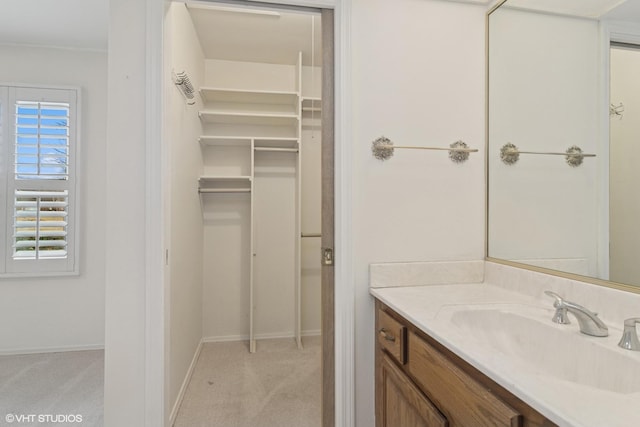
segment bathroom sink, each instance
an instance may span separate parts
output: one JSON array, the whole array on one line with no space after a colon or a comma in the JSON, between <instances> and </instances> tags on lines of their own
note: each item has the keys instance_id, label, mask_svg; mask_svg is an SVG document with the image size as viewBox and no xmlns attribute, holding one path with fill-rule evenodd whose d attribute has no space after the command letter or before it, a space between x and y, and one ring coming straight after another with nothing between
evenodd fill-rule
<instances>
[{"instance_id":1,"label":"bathroom sink","mask_svg":"<svg viewBox=\"0 0 640 427\"><path fill-rule=\"evenodd\" d=\"M497 359L503 355L523 369L535 375L544 375L557 381L564 381L579 385L622 394L640 393L640 353L621 349L616 345L620 335L617 330L612 330L610 336L605 338L591 337L580 333L574 318L571 325L560 325L550 322L554 311L538 307L515 304L495 305L491 304L471 307L451 306L439 312L438 318L447 322L461 337L484 349Z\"/></svg>"}]
</instances>

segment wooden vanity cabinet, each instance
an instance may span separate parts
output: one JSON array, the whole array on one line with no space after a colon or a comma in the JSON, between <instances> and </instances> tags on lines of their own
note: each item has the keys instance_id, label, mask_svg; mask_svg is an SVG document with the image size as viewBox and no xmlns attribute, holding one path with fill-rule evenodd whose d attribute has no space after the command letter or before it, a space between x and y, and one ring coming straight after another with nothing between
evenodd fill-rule
<instances>
[{"instance_id":1,"label":"wooden vanity cabinet","mask_svg":"<svg viewBox=\"0 0 640 427\"><path fill-rule=\"evenodd\" d=\"M424 333L379 301L376 301L376 427L483 427L487 426L522 427L548 427L556 425L539 413Z\"/></svg>"},{"instance_id":2,"label":"wooden vanity cabinet","mask_svg":"<svg viewBox=\"0 0 640 427\"><path fill-rule=\"evenodd\" d=\"M387 355L383 354L380 364L380 388L381 398L383 403L377 415L378 421L377 426L436 427L445 427L449 425L446 419L434 405L422 394L420 390L395 364Z\"/></svg>"}]
</instances>

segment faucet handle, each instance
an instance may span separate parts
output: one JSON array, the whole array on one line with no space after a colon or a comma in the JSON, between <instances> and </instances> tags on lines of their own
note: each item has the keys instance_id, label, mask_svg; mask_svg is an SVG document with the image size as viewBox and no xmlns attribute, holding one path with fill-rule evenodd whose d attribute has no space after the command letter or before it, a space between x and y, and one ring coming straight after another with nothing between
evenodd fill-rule
<instances>
[{"instance_id":1,"label":"faucet handle","mask_svg":"<svg viewBox=\"0 0 640 427\"><path fill-rule=\"evenodd\" d=\"M636 324L640 323L640 318L629 318L624 321L624 327L623 334L619 343L618 342L618 346L627 350L640 351L640 342L636 329Z\"/></svg>"},{"instance_id":2,"label":"faucet handle","mask_svg":"<svg viewBox=\"0 0 640 427\"><path fill-rule=\"evenodd\" d=\"M556 301L556 303L560 304L564 302L564 300L561 296L554 292L549 290L544 291L544 292L546 295L551 297L555 299Z\"/></svg>"},{"instance_id":3,"label":"faucet handle","mask_svg":"<svg viewBox=\"0 0 640 427\"><path fill-rule=\"evenodd\" d=\"M552 318L552 322L560 324L569 324L571 323L567 314L568 312L565 304L565 300L559 295L549 290L543 292L548 296L549 296L555 299L554 306L556 309L554 316Z\"/></svg>"}]
</instances>

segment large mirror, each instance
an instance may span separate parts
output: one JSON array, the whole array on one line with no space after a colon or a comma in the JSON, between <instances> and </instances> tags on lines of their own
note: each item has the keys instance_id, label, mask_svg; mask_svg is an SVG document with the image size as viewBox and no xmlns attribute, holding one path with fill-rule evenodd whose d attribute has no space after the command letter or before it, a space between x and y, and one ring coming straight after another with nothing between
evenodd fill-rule
<instances>
[{"instance_id":1,"label":"large mirror","mask_svg":"<svg viewBox=\"0 0 640 427\"><path fill-rule=\"evenodd\" d=\"M640 0L507 0L489 13L488 20L488 207L487 255L489 259L503 260L540 269L587 277L597 282L618 283L627 289L640 291L640 167L636 166L640 152Z\"/></svg>"}]
</instances>

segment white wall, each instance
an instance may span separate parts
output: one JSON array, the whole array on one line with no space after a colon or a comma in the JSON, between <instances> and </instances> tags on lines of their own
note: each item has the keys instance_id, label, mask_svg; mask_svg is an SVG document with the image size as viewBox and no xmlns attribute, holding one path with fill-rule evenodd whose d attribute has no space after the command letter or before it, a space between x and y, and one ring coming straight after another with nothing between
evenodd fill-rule
<instances>
[{"instance_id":1,"label":"white wall","mask_svg":"<svg viewBox=\"0 0 640 427\"><path fill-rule=\"evenodd\" d=\"M198 139L201 133L201 127L197 112L202 104L200 97L195 95L195 105L187 105L185 99L171 80L171 72L186 72L195 88L200 87L204 77L204 57L188 11L183 3L172 3L165 17L165 90L165 141L170 150L168 162L170 166L170 187L168 223L170 228L167 246L169 250L169 320L170 324L168 396L169 409L173 411L179 393L202 337L202 315L203 217L197 187L197 181L202 172L202 155Z\"/></svg>"},{"instance_id":2,"label":"white wall","mask_svg":"<svg viewBox=\"0 0 640 427\"><path fill-rule=\"evenodd\" d=\"M258 90L285 91L296 91L296 67L292 65L259 63L221 60L212 58L208 58L205 62L205 84L209 87L217 87L233 89Z\"/></svg>"},{"instance_id":3,"label":"white wall","mask_svg":"<svg viewBox=\"0 0 640 427\"><path fill-rule=\"evenodd\" d=\"M161 351L147 356L146 351L149 337L158 335L153 328L164 329L167 325L151 322L163 301L151 300L146 284L159 272L150 270L161 267L156 263L162 255L162 246L158 245L152 255L147 253L147 240L157 242L161 236L149 236L147 230L157 233L150 225L164 214L160 211L147 212L147 196L154 193L146 188L146 180L152 164L147 162L147 158L158 161L146 143L147 131L147 83L151 75L147 73L146 66L147 22L145 1L110 0L108 81L107 142L106 158L109 175L106 191L106 263L105 402L104 426L136 427L145 426L145 418L161 415L145 413L146 406L157 408L156 389L146 389L146 385L153 381L145 376L154 362L164 359ZM159 180L154 183L159 188L161 184ZM154 287L163 287L160 281Z\"/></svg>"},{"instance_id":4,"label":"white wall","mask_svg":"<svg viewBox=\"0 0 640 427\"><path fill-rule=\"evenodd\" d=\"M356 425L362 427L374 426L374 301L368 294L368 264L376 262L449 260L476 260L484 257L484 15L485 7L457 3L425 0L352 0L352 12L353 158L353 219L355 288L356 402ZM445 147L460 139L481 151L462 164L451 163L446 152L397 150L390 160L382 162L371 156L371 142L382 135L389 137L395 144Z\"/></svg>"},{"instance_id":5,"label":"white wall","mask_svg":"<svg viewBox=\"0 0 640 427\"><path fill-rule=\"evenodd\" d=\"M499 258L525 261L532 264L547 266L553 265L566 271L597 276L597 159L587 158L578 168L567 165L563 156L522 155L515 165L505 165L499 158L500 148L509 141L524 151L561 152L576 144L586 153L596 153L599 121L599 33L597 21L506 9L501 9L491 15L490 47L490 77L491 97L489 101L490 155L489 255Z\"/></svg>"},{"instance_id":6,"label":"white wall","mask_svg":"<svg viewBox=\"0 0 640 427\"><path fill-rule=\"evenodd\" d=\"M254 307L254 325L256 337L293 336L295 323L295 256L295 225L296 175L297 155L290 153L257 152L255 158L254 209Z\"/></svg>"},{"instance_id":7,"label":"white wall","mask_svg":"<svg viewBox=\"0 0 640 427\"><path fill-rule=\"evenodd\" d=\"M640 251L640 227L637 222L640 215L640 198L638 194L638 183L640 183L640 171L636 164L640 151L640 89L637 78L640 74L640 49L611 48L611 104L618 105L621 101L625 108L622 118L611 117L610 157L611 167L610 176L610 280L622 283L637 284L640 276L640 264L637 260L637 256Z\"/></svg>"},{"instance_id":8,"label":"white wall","mask_svg":"<svg viewBox=\"0 0 640 427\"><path fill-rule=\"evenodd\" d=\"M80 172L79 199L81 204L79 220L80 248L80 275L52 278L0 279L0 353L84 349L104 346L105 238L104 226L106 219L105 213L106 165L105 159L106 129L106 106L107 52L16 46L0 46L0 82L80 86L82 100L79 168Z\"/></svg>"}]
</instances>

